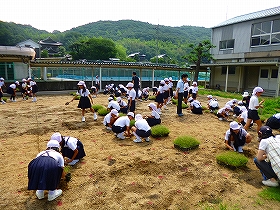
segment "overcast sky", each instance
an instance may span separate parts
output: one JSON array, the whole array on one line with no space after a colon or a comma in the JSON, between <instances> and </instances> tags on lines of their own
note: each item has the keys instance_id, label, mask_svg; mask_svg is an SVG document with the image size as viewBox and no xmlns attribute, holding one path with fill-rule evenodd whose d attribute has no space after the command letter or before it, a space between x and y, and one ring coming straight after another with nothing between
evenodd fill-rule
<instances>
[{"instance_id":1,"label":"overcast sky","mask_svg":"<svg viewBox=\"0 0 280 210\"><path fill-rule=\"evenodd\" d=\"M2 0L0 10L0 21L13 22L21 24L27 24L39 29L51 32L55 30L63 31L89 23L101 20L124 20L122 19L136 20L156 24L168 26L181 26L186 25L197 26L201 26L209 28L218 24L228 19L238 16L274 7L280 6L280 0L168 0L79 0Z\"/></svg>"}]
</instances>

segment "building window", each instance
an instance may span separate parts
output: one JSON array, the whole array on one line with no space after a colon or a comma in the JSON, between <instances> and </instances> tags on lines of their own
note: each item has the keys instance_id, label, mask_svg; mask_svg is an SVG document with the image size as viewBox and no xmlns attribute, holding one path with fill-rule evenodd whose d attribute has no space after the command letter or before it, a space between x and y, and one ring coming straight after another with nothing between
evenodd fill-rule
<instances>
[{"instance_id":1,"label":"building window","mask_svg":"<svg viewBox=\"0 0 280 210\"><path fill-rule=\"evenodd\" d=\"M271 78L278 78L278 69L272 69L271 74Z\"/></svg>"},{"instance_id":2,"label":"building window","mask_svg":"<svg viewBox=\"0 0 280 210\"><path fill-rule=\"evenodd\" d=\"M268 69L261 69L260 78L268 78Z\"/></svg>"},{"instance_id":3,"label":"building window","mask_svg":"<svg viewBox=\"0 0 280 210\"><path fill-rule=\"evenodd\" d=\"M236 67L234 66L229 66L228 73L229 74L235 74ZM222 74L226 74L227 70L227 68L228 67L224 66L222 68Z\"/></svg>"},{"instance_id":4,"label":"building window","mask_svg":"<svg viewBox=\"0 0 280 210\"><path fill-rule=\"evenodd\" d=\"M230 40L228 40L220 41L219 47L221 51L222 50L233 49L234 47L234 39Z\"/></svg>"},{"instance_id":5,"label":"building window","mask_svg":"<svg viewBox=\"0 0 280 210\"><path fill-rule=\"evenodd\" d=\"M280 44L280 19L276 20L259 23L257 23L252 25L252 29L251 46L265 46L273 44Z\"/></svg>"}]
</instances>

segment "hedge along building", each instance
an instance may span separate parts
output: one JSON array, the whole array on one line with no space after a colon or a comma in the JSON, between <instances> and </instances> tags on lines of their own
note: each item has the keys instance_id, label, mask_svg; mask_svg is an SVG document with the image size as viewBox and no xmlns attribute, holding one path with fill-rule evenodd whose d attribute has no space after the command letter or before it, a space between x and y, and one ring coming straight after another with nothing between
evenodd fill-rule
<instances>
[{"instance_id":1,"label":"hedge along building","mask_svg":"<svg viewBox=\"0 0 280 210\"><path fill-rule=\"evenodd\" d=\"M215 60L210 64L201 64L202 68L210 67L211 71L210 87L220 86L222 90L229 91L235 91L239 92L246 91L251 91L255 86L259 86L263 87L265 91L263 95L279 97L280 73L280 6L236 17L228 20L212 28L212 32L211 43L217 47L210 50Z\"/></svg>"}]
</instances>

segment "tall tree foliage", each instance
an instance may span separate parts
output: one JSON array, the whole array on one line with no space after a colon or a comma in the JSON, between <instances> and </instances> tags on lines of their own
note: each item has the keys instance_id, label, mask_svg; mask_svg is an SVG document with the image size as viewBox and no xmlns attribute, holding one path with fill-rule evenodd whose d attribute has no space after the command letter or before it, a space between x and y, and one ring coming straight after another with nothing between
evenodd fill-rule
<instances>
[{"instance_id":1,"label":"tall tree foliage","mask_svg":"<svg viewBox=\"0 0 280 210\"><path fill-rule=\"evenodd\" d=\"M194 81L198 81L198 76L200 68L200 64L204 61L208 61L208 62L213 58L210 52L210 49L215 47L215 46L211 44L210 40L203 40L203 41L197 44L198 45L190 44L189 47L191 49L190 53L184 56L183 58L187 59L188 61L196 65L195 73L194 77Z\"/></svg>"},{"instance_id":2,"label":"tall tree foliage","mask_svg":"<svg viewBox=\"0 0 280 210\"><path fill-rule=\"evenodd\" d=\"M108 60L109 58L116 57L117 53L117 48L115 44L112 40L101 38L90 38L82 40L80 42L76 42L71 45L70 44L71 51L72 49L71 55L72 55L74 59L79 60L77 59L97 60Z\"/></svg>"}]
</instances>

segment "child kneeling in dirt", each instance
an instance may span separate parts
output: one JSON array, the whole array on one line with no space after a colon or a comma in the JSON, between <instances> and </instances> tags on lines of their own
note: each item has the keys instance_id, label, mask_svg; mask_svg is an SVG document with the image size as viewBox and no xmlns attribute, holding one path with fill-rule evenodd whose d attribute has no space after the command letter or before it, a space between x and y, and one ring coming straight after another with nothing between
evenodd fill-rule
<instances>
[{"instance_id":1,"label":"child kneeling in dirt","mask_svg":"<svg viewBox=\"0 0 280 210\"><path fill-rule=\"evenodd\" d=\"M230 123L230 129L226 131L225 138L225 143L226 147L230 149L230 150L237 151L240 153L244 152L243 151L243 147L245 144L246 143L250 143L252 138L250 134L244 129L240 127L236 121L234 121Z\"/></svg>"},{"instance_id":2,"label":"child kneeling in dirt","mask_svg":"<svg viewBox=\"0 0 280 210\"><path fill-rule=\"evenodd\" d=\"M137 138L133 141L136 143L141 143L142 141L141 137L146 139L144 140L147 142L151 141L150 140L149 137L151 134L151 128L145 119L144 120L141 114L137 114L135 117L135 126L134 126L130 129L132 130L134 135Z\"/></svg>"},{"instance_id":3,"label":"child kneeling in dirt","mask_svg":"<svg viewBox=\"0 0 280 210\"><path fill-rule=\"evenodd\" d=\"M54 140L58 141L61 147L61 152L63 156L65 159L65 163L69 165L75 165L79 160L85 156L86 156L82 142L78 139L74 137L66 136L62 136L58 131L51 136L52 141L53 140Z\"/></svg>"}]
</instances>

